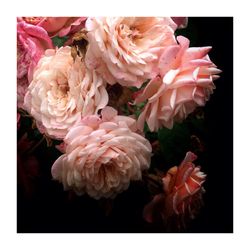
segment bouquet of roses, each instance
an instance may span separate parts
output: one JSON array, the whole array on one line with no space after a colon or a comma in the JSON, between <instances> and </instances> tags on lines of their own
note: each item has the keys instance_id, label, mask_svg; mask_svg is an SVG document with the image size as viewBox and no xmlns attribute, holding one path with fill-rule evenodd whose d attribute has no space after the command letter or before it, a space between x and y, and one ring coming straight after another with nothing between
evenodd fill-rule
<instances>
[{"instance_id":1,"label":"bouquet of roses","mask_svg":"<svg viewBox=\"0 0 250 250\"><path fill-rule=\"evenodd\" d=\"M197 144L186 149L186 156L180 154L184 159L179 158L179 166L170 166L171 161L155 163L152 158L163 153L167 155L173 153L162 150L166 141L171 140L171 135L178 134L176 127L191 116L199 117L199 107L204 106L215 88L213 81L218 78L220 71L207 55L212 47L190 47L190 41L186 37L176 35L178 29L187 27L188 19L179 17L19 17L17 21L17 127L21 134L18 140L18 175L20 183L27 187L27 176L36 175L38 162L31 153L46 140L46 146L55 148L61 152L61 156L55 160L51 167L52 178L62 183L64 190L72 190L78 195L86 194L95 199L106 198L113 198L127 189L132 181L143 181L151 194L152 199L144 206L143 217L148 222L162 221L166 227L182 227L187 219L194 217L202 203L203 186L206 176L193 162L202 145L196 135L191 138ZM23 122L29 119L29 126ZM164 163L164 167L159 166Z\"/></svg>"}]
</instances>

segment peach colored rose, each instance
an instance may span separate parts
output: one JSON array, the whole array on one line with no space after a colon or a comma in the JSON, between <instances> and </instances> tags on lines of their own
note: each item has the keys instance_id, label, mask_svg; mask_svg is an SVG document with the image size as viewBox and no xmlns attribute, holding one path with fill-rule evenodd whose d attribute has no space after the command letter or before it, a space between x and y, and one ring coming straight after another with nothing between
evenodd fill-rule
<instances>
[{"instance_id":1,"label":"peach colored rose","mask_svg":"<svg viewBox=\"0 0 250 250\"><path fill-rule=\"evenodd\" d=\"M178 223L184 223L184 218L194 218L199 209L202 204L202 195L205 191L202 186L205 180L206 176L203 172L200 171L200 166L195 166L192 162L198 157L191 152L187 152L185 159L182 162L179 167L173 167L167 172L166 176L162 179L163 183L164 193L156 195L152 201L144 208L144 217L147 222L153 222L155 219L155 211L157 211L163 221L166 223L172 219L176 219L178 226L184 226Z\"/></svg>"},{"instance_id":2,"label":"peach colored rose","mask_svg":"<svg viewBox=\"0 0 250 250\"><path fill-rule=\"evenodd\" d=\"M110 107L105 107L101 113L101 117L94 115L86 117L74 127L69 132L65 138L66 148L66 153L58 158L52 167L52 174L53 178L63 183L65 190L72 189L79 195L86 193L96 199L103 198L114 197L119 193L127 189L131 180L141 180L141 171L149 167L151 155L151 145L144 137L136 133L136 122L133 118L125 116L118 116L116 110Z\"/></svg>"},{"instance_id":3,"label":"peach colored rose","mask_svg":"<svg viewBox=\"0 0 250 250\"><path fill-rule=\"evenodd\" d=\"M189 40L181 36L177 37L179 44L167 47L159 59L158 66L160 73L160 75L150 81L143 91L138 93L135 100L136 103L148 101L138 119L138 129L143 130L145 120L146 121L151 131L156 131L161 127L172 128L175 121L179 122L183 120L198 106L204 106L213 92L214 86L213 81L219 77L217 74L221 72L211 61L208 56L208 53L211 47L207 47L189 48Z\"/></svg>"},{"instance_id":4,"label":"peach colored rose","mask_svg":"<svg viewBox=\"0 0 250 250\"><path fill-rule=\"evenodd\" d=\"M133 86L140 87L144 81L155 76L158 73L154 67L162 51L165 47L176 43L174 33L177 26L172 20L171 18L141 17L107 17L93 18L89 17L86 22L86 27L89 44L85 58L87 66L91 69L95 69L111 84L119 83L125 86Z\"/></svg>"},{"instance_id":5,"label":"peach colored rose","mask_svg":"<svg viewBox=\"0 0 250 250\"><path fill-rule=\"evenodd\" d=\"M92 114L96 114L98 110L106 106L108 102L108 97L103 79L94 71L90 71L84 67L84 64L78 56L74 63L74 61L71 55L71 47L62 47L56 50L47 50L44 57L42 57L38 64L31 83L29 86L28 91L25 97L25 106L28 112L36 119L39 130L43 133L44 131L51 137L57 139L63 139L71 127L84 116Z\"/></svg>"},{"instance_id":6,"label":"peach colored rose","mask_svg":"<svg viewBox=\"0 0 250 250\"><path fill-rule=\"evenodd\" d=\"M51 37L56 36L62 37L68 35L75 33L84 28L86 17L22 17L22 21L23 20L27 23L28 23L42 27L48 32Z\"/></svg>"},{"instance_id":7,"label":"peach colored rose","mask_svg":"<svg viewBox=\"0 0 250 250\"><path fill-rule=\"evenodd\" d=\"M17 22L17 104L19 108L23 108L23 102L24 96L27 90L27 88L32 79L34 68L46 49L53 48L52 43L47 33L43 28L32 25L27 23L19 19L18 17Z\"/></svg>"}]
</instances>

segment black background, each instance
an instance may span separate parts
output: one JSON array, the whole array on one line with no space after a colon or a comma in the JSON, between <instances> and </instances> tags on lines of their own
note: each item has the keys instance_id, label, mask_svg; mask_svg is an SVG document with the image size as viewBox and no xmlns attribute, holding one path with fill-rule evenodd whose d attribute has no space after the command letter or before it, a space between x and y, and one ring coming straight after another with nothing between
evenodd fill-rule
<instances>
[{"instance_id":1,"label":"black background","mask_svg":"<svg viewBox=\"0 0 250 250\"><path fill-rule=\"evenodd\" d=\"M206 153L201 161L203 170L207 173L207 180L205 184L204 206L201 210L199 216L189 224L186 232L204 233L233 232L233 17L194 17L189 19L188 28L182 31L191 41L191 46L212 46L213 48L209 54L211 59L222 71L221 78L216 81L216 89L210 100L205 107L205 123L207 133L205 137ZM17 232L21 233L26 232L113 232L163 232L161 228L144 222L142 218L142 209L149 200L147 192L141 183L132 183L127 191L117 196L113 203L113 209L110 215L106 217L103 207L107 205L105 201L95 201L87 196L77 197L62 190L62 185L52 180L50 170L55 154L60 154L55 151L49 149L44 151L37 150L36 154L42 167L38 176L34 181L34 193L30 197L25 194L21 186L17 185Z\"/></svg>"}]
</instances>

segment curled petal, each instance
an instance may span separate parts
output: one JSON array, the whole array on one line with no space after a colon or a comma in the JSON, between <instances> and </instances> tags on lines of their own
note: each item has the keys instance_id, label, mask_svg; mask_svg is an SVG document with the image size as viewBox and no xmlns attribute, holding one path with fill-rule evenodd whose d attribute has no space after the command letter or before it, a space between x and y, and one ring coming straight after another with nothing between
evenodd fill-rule
<instances>
[{"instance_id":1,"label":"curled petal","mask_svg":"<svg viewBox=\"0 0 250 250\"><path fill-rule=\"evenodd\" d=\"M118 116L117 111L110 107L105 107L101 112L101 117L94 115L84 117L81 121L71 128L65 138L66 148L65 152L54 164L52 168L52 174L55 179L63 183L64 189L72 189L79 195L86 193L97 200L102 197L109 198L113 198L119 193L127 189L131 180L141 180L141 171L149 167L152 148L149 142L142 136L136 133L132 126L135 125L135 120L129 117Z\"/></svg>"},{"instance_id":2,"label":"curled petal","mask_svg":"<svg viewBox=\"0 0 250 250\"><path fill-rule=\"evenodd\" d=\"M124 86L134 86L138 88L148 79L156 77L159 71L155 66L164 47L171 45L176 44L174 33L177 26L171 18L139 17L101 17L97 18L88 18L86 22L87 37L89 43L86 54L85 61L88 68L97 70L109 84L113 84L118 83Z\"/></svg>"},{"instance_id":3,"label":"curled petal","mask_svg":"<svg viewBox=\"0 0 250 250\"><path fill-rule=\"evenodd\" d=\"M91 124L96 123L97 127L99 121L95 121L96 118L91 119L91 115L95 115L98 111L106 106L108 102L108 95L106 89L106 84L99 74L94 71L87 70L84 64L78 56L74 60L71 54L71 48L67 46L54 50L51 49L46 51L44 56L40 60L38 64L32 81L24 98L24 105L27 111L36 119L37 123L41 124L39 128L42 133L45 133L49 136L56 139L64 139L69 130L84 117L90 115L86 120L82 119L82 123Z\"/></svg>"},{"instance_id":4,"label":"curled petal","mask_svg":"<svg viewBox=\"0 0 250 250\"><path fill-rule=\"evenodd\" d=\"M162 127L172 128L175 121L180 122L184 120L190 113L194 111L197 106L204 106L215 88L213 80L217 79L220 72L213 63L212 63L207 54L210 51L211 47L189 48L189 40L182 36L178 36L177 40L179 44L167 46L160 57L158 64L159 75L148 83L144 89L137 93L135 103L147 101L145 106L138 119L138 128L143 129L144 122L147 122L151 131L156 131Z\"/></svg>"}]
</instances>

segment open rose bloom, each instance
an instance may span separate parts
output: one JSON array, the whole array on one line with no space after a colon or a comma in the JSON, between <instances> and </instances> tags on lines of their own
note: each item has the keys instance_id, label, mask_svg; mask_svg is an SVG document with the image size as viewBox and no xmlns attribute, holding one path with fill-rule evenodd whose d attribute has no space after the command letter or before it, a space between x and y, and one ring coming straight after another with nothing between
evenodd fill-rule
<instances>
[{"instance_id":1,"label":"open rose bloom","mask_svg":"<svg viewBox=\"0 0 250 250\"><path fill-rule=\"evenodd\" d=\"M211 47L205 47L189 48L189 41L186 37L178 36L177 40L179 44L168 46L162 54L158 62L157 68L158 67L160 74L149 82L145 89L138 94L136 98L136 103L147 101L146 105L138 120L138 128L143 130L145 120L146 121L151 131L156 131L162 127L172 128L175 121L180 122L184 120L196 107L205 105L213 91L215 87L213 81L219 77L218 75L221 71L216 66L209 58L208 53Z\"/></svg>"},{"instance_id":2,"label":"open rose bloom","mask_svg":"<svg viewBox=\"0 0 250 250\"><path fill-rule=\"evenodd\" d=\"M86 22L86 27L89 44L86 55L86 60L87 66L91 69L96 69L105 79L108 83L113 84L117 82L125 86L134 86L139 87L148 79L157 75L157 69L155 69L155 64L163 49L167 46L174 44L175 41L174 32L177 26L171 18L139 17L103 17L99 18L88 18Z\"/></svg>"},{"instance_id":3,"label":"open rose bloom","mask_svg":"<svg viewBox=\"0 0 250 250\"><path fill-rule=\"evenodd\" d=\"M184 29L188 24L188 17L18 17L17 22L17 117L18 139L27 137L28 145L17 160L24 181L25 172L32 173L32 163L37 171L44 167L34 155L42 156L42 162L49 162L48 170L50 181L59 186L59 190L69 191L80 196L86 195L96 199L109 199L114 199L118 194L139 183L144 191L154 199L144 208L144 217L147 222L156 222L158 217L163 223L172 223L183 224L186 217L191 218L197 213L202 202L203 186L206 177L193 162L197 157L189 149L199 154L203 152L192 145L186 145L180 140L177 145L172 145L171 130L176 122L181 123L187 118L196 119L197 107L203 107L215 89L214 81L219 78L221 72L210 58L208 54L212 47L190 47L190 41L185 37L176 35L177 29ZM162 179L160 166L172 166L167 156L174 156L176 151L184 153L188 152L180 165L170 168ZM160 128L167 133L166 140L162 141ZM197 137L197 133L190 130L187 138ZM185 132L183 126L177 137ZM162 194L155 191L155 185L157 190L162 189ZM150 178L154 176L153 185Z\"/></svg>"},{"instance_id":4,"label":"open rose bloom","mask_svg":"<svg viewBox=\"0 0 250 250\"><path fill-rule=\"evenodd\" d=\"M25 97L25 106L28 111L36 120L40 129L51 137L57 139L63 139L71 127L84 116L92 114L96 114L98 110L106 106L108 101L108 96L105 87L105 83L101 77L94 71L87 70L79 57L74 60L71 55L71 51L70 47L64 47L57 50L47 50L44 56L39 62L37 69L33 76L33 80L30 85L27 93Z\"/></svg>"},{"instance_id":5,"label":"open rose bloom","mask_svg":"<svg viewBox=\"0 0 250 250\"><path fill-rule=\"evenodd\" d=\"M65 138L66 148L66 153L59 157L52 167L52 174L53 178L58 180L63 183L65 189L73 189L79 194L87 193L92 197L98 199L101 197L114 197L119 193L127 189L131 180L140 180L142 176L141 172L149 167L151 154L151 145L144 137L136 133L136 123L134 119L129 117L116 115L118 114L112 107L105 107L101 113L101 117L97 116L87 116L74 127L70 131Z\"/></svg>"}]
</instances>

